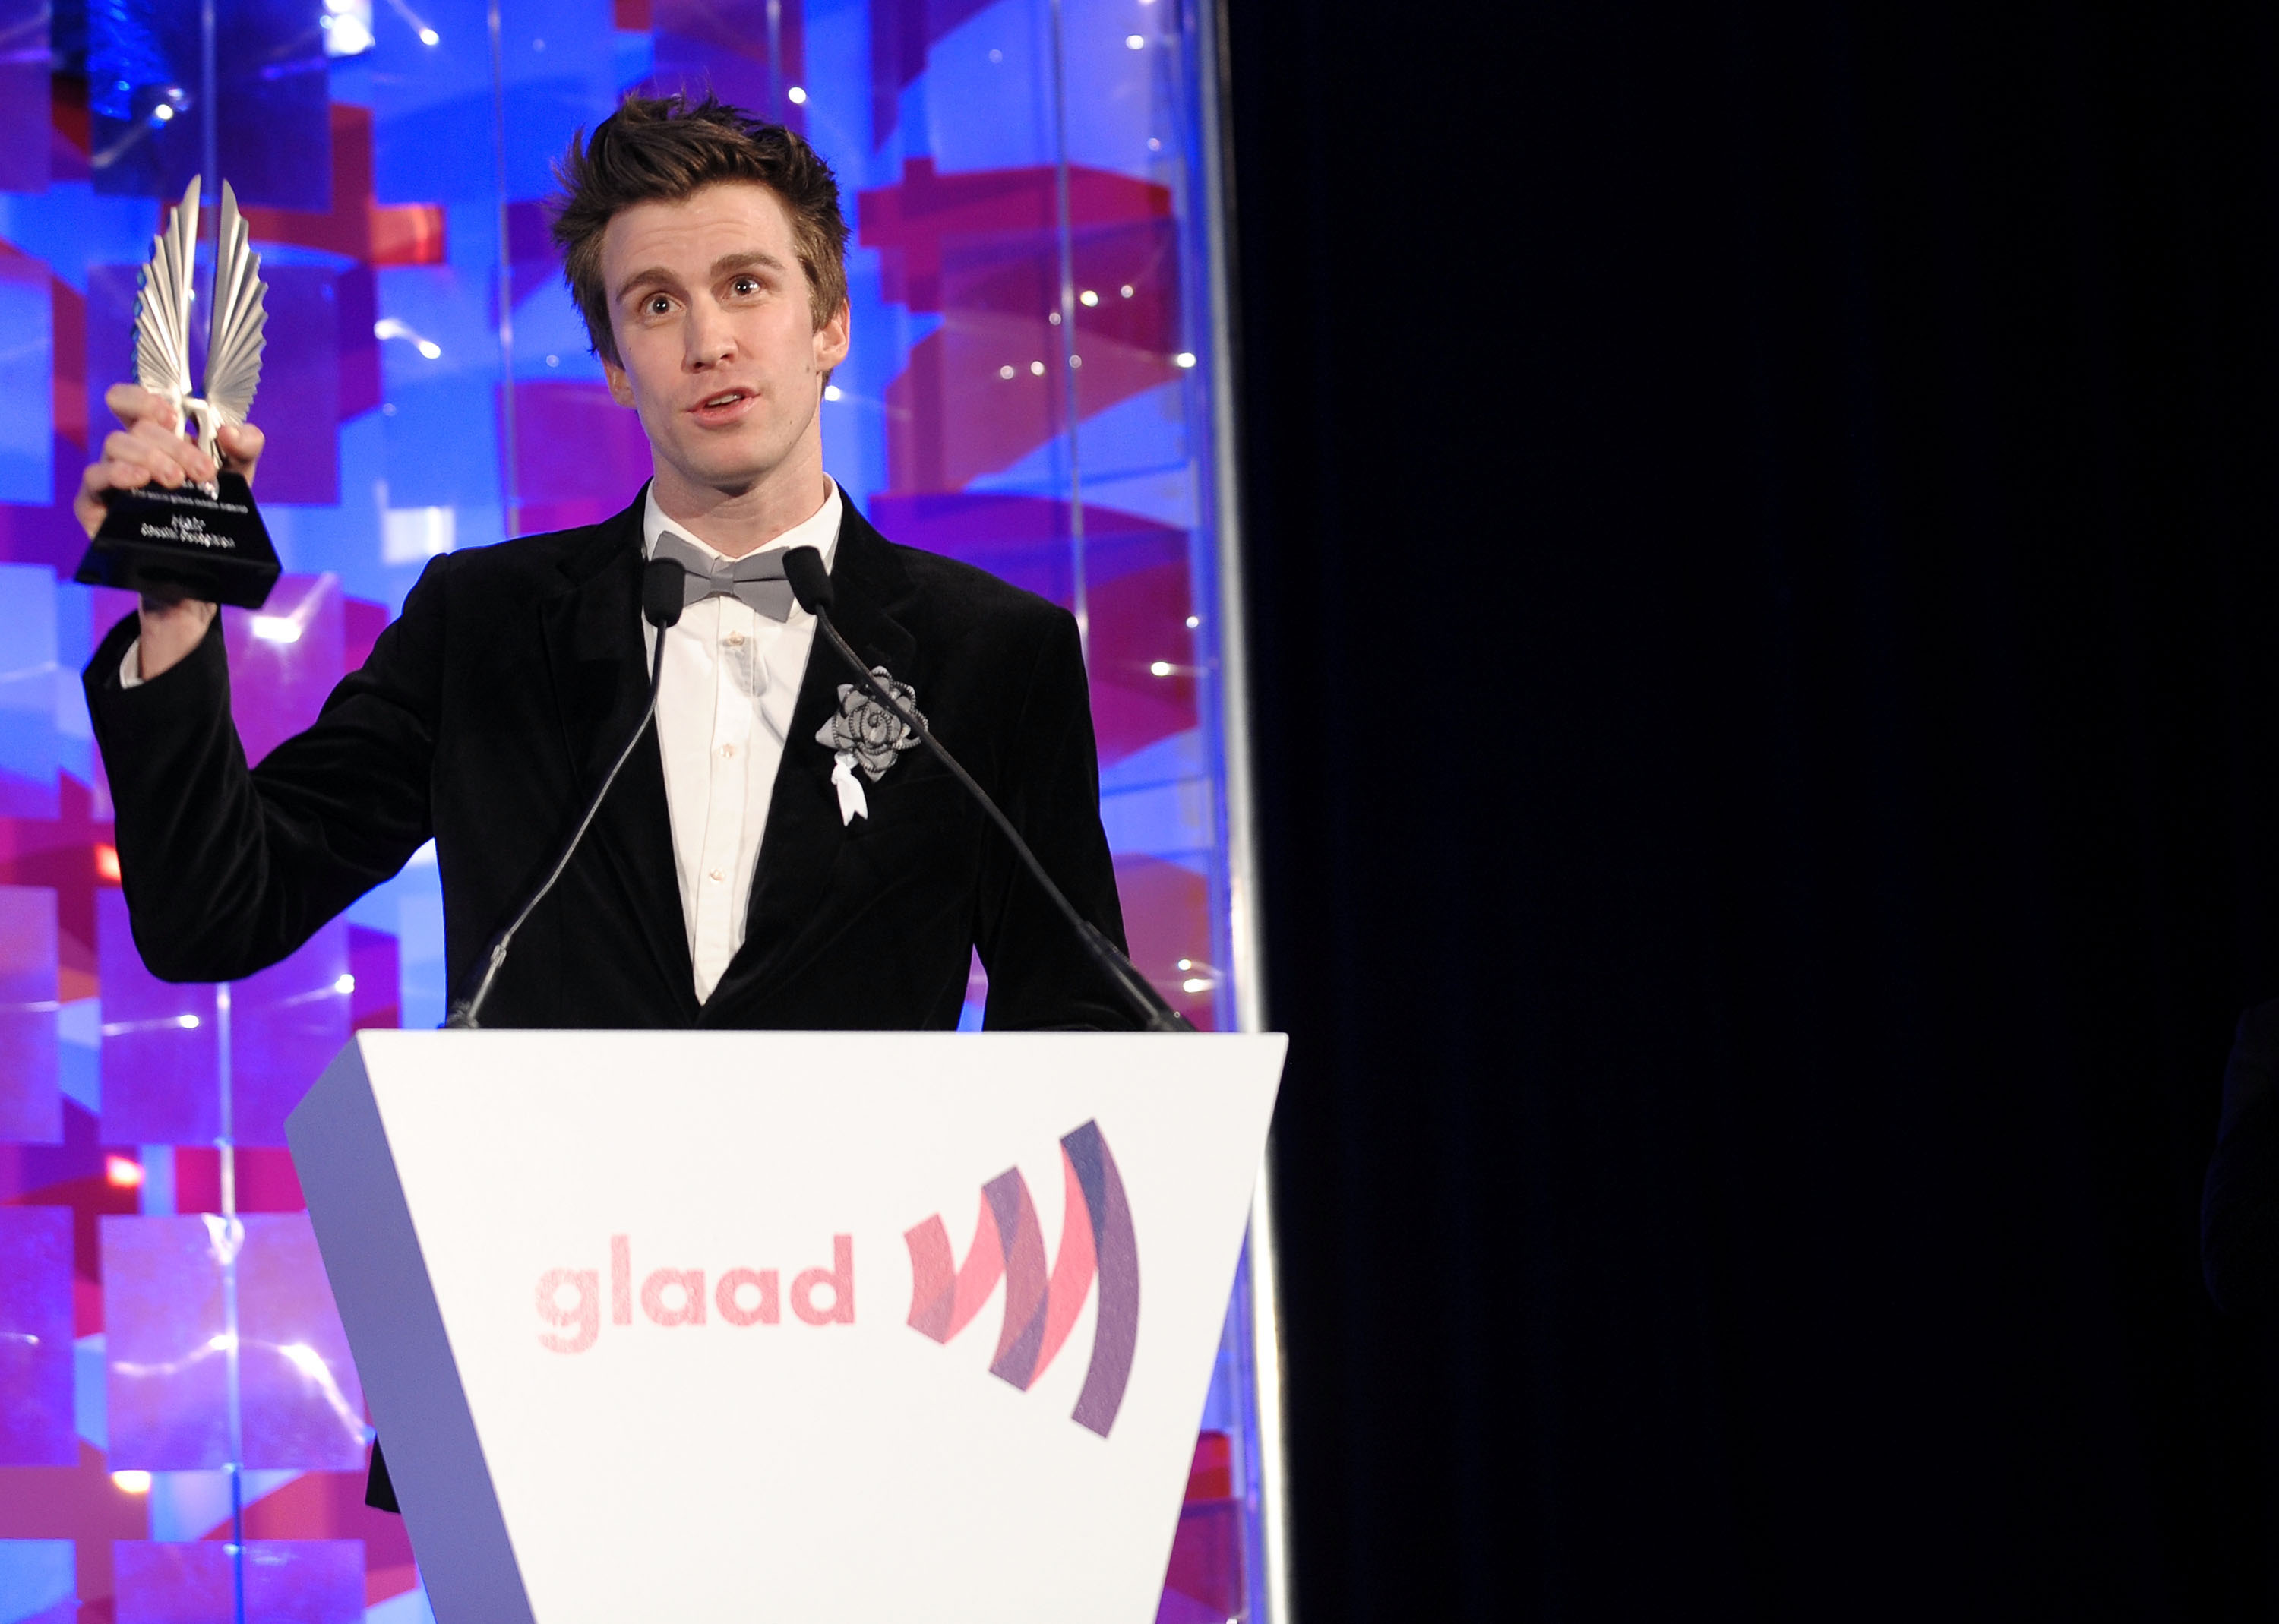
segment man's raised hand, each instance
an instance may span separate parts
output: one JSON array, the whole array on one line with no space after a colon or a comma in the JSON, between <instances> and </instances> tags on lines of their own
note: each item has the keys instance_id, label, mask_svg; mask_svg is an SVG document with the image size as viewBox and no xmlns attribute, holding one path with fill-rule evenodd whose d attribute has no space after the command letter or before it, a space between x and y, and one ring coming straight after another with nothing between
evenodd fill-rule
<instances>
[{"instance_id":1,"label":"man's raised hand","mask_svg":"<svg viewBox=\"0 0 2279 1624\"><path fill-rule=\"evenodd\" d=\"M155 483L170 487L216 479L216 463L208 450L180 433L180 416L166 400L135 384L111 386L104 399L122 426L106 436L99 459L88 466L74 501L74 512L91 540L106 515L103 494L112 489L135 489ZM211 602L147 594L142 598L139 658L142 678L153 678L185 657L203 639L217 610ZM251 481L265 441L262 431L249 424L221 426L215 435L223 466Z\"/></svg>"}]
</instances>

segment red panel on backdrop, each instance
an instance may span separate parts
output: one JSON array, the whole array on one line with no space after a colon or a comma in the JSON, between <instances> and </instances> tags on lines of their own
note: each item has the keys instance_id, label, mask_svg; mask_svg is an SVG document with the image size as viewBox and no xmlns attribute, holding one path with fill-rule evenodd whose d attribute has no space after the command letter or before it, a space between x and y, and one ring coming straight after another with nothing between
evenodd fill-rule
<instances>
[{"instance_id":1,"label":"red panel on backdrop","mask_svg":"<svg viewBox=\"0 0 2279 1624\"><path fill-rule=\"evenodd\" d=\"M1199 1030L1215 1030L1216 970L1208 961L1211 939L1209 888L1203 875L1186 867L1151 857L1127 855L1116 858L1115 868L1132 961ZM1189 982L1201 983L1190 992Z\"/></svg>"},{"instance_id":2,"label":"red panel on backdrop","mask_svg":"<svg viewBox=\"0 0 2279 1624\"><path fill-rule=\"evenodd\" d=\"M319 212L261 206L248 206L243 211L255 241L284 243L335 253L370 265L439 264L445 260L445 213L440 204L382 205L377 202L374 187L372 112L368 107L336 102L330 108L333 164L332 209Z\"/></svg>"},{"instance_id":3,"label":"red panel on backdrop","mask_svg":"<svg viewBox=\"0 0 2279 1624\"><path fill-rule=\"evenodd\" d=\"M879 249L885 297L917 311L940 310L942 248L946 238L1009 233L1054 233L1059 221L1056 172L1046 165L939 175L930 156L906 159L901 182L859 193L860 246ZM1077 165L1069 170L1070 223L1074 229L1172 218L1172 199L1167 187Z\"/></svg>"},{"instance_id":4,"label":"red panel on backdrop","mask_svg":"<svg viewBox=\"0 0 2279 1624\"><path fill-rule=\"evenodd\" d=\"M595 523L622 510L651 473L650 452L635 412L611 401L605 387L598 383L535 381L515 385L518 485L523 498L520 531L530 533Z\"/></svg>"}]
</instances>

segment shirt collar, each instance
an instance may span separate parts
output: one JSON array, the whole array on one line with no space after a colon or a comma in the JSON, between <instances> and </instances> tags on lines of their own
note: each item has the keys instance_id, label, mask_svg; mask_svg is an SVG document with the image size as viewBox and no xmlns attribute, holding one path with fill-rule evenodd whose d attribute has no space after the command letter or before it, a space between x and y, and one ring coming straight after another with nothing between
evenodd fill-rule
<instances>
[{"instance_id":1,"label":"shirt collar","mask_svg":"<svg viewBox=\"0 0 2279 1624\"><path fill-rule=\"evenodd\" d=\"M833 568L844 507L839 486L826 475L827 494L821 507L810 517L770 541L756 551L784 550L801 546L814 546L820 552L826 573ZM690 540L705 551L719 556L718 550L688 525L671 519L663 513L656 497L653 480L645 492L643 523L644 557L654 556L659 533L667 529Z\"/></svg>"}]
</instances>

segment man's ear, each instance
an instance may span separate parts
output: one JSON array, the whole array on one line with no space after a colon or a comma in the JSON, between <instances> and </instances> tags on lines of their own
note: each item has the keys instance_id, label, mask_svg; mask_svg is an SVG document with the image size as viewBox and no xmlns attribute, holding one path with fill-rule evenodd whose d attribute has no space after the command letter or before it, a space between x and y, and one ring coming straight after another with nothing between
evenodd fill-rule
<instances>
[{"instance_id":1,"label":"man's ear","mask_svg":"<svg viewBox=\"0 0 2279 1624\"><path fill-rule=\"evenodd\" d=\"M629 408L634 407L636 402L626 372L621 364L604 355L599 355L598 358L603 366L611 398L619 405Z\"/></svg>"},{"instance_id":2,"label":"man's ear","mask_svg":"<svg viewBox=\"0 0 2279 1624\"><path fill-rule=\"evenodd\" d=\"M842 299L836 310L815 333L815 367L817 374L827 374L845 360L851 346L851 312L848 302Z\"/></svg>"}]
</instances>

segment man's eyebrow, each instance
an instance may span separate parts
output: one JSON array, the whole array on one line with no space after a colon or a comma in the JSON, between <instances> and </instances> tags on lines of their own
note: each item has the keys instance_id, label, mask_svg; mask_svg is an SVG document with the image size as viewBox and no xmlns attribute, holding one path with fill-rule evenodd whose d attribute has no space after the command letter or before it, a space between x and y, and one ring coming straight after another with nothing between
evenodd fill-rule
<instances>
[{"instance_id":1,"label":"man's eyebrow","mask_svg":"<svg viewBox=\"0 0 2279 1624\"><path fill-rule=\"evenodd\" d=\"M616 297L622 299L637 287L650 284L678 287L679 280L672 272L662 265L650 265L631 273L623 280L617 289Z\"/></svg>"},{"instance_id":2,"label":"man's eyebrow","mask_svg":"<svg viewBox=\"0 0 2279 1624\"><path fill-rule=\"evenodd\" d=\"M724 255L713 262L712 272L716 277L734 271L757 265L780 272L788 270L781 259L763 250L751 249Z\"/></svg>"}]
</instances>

